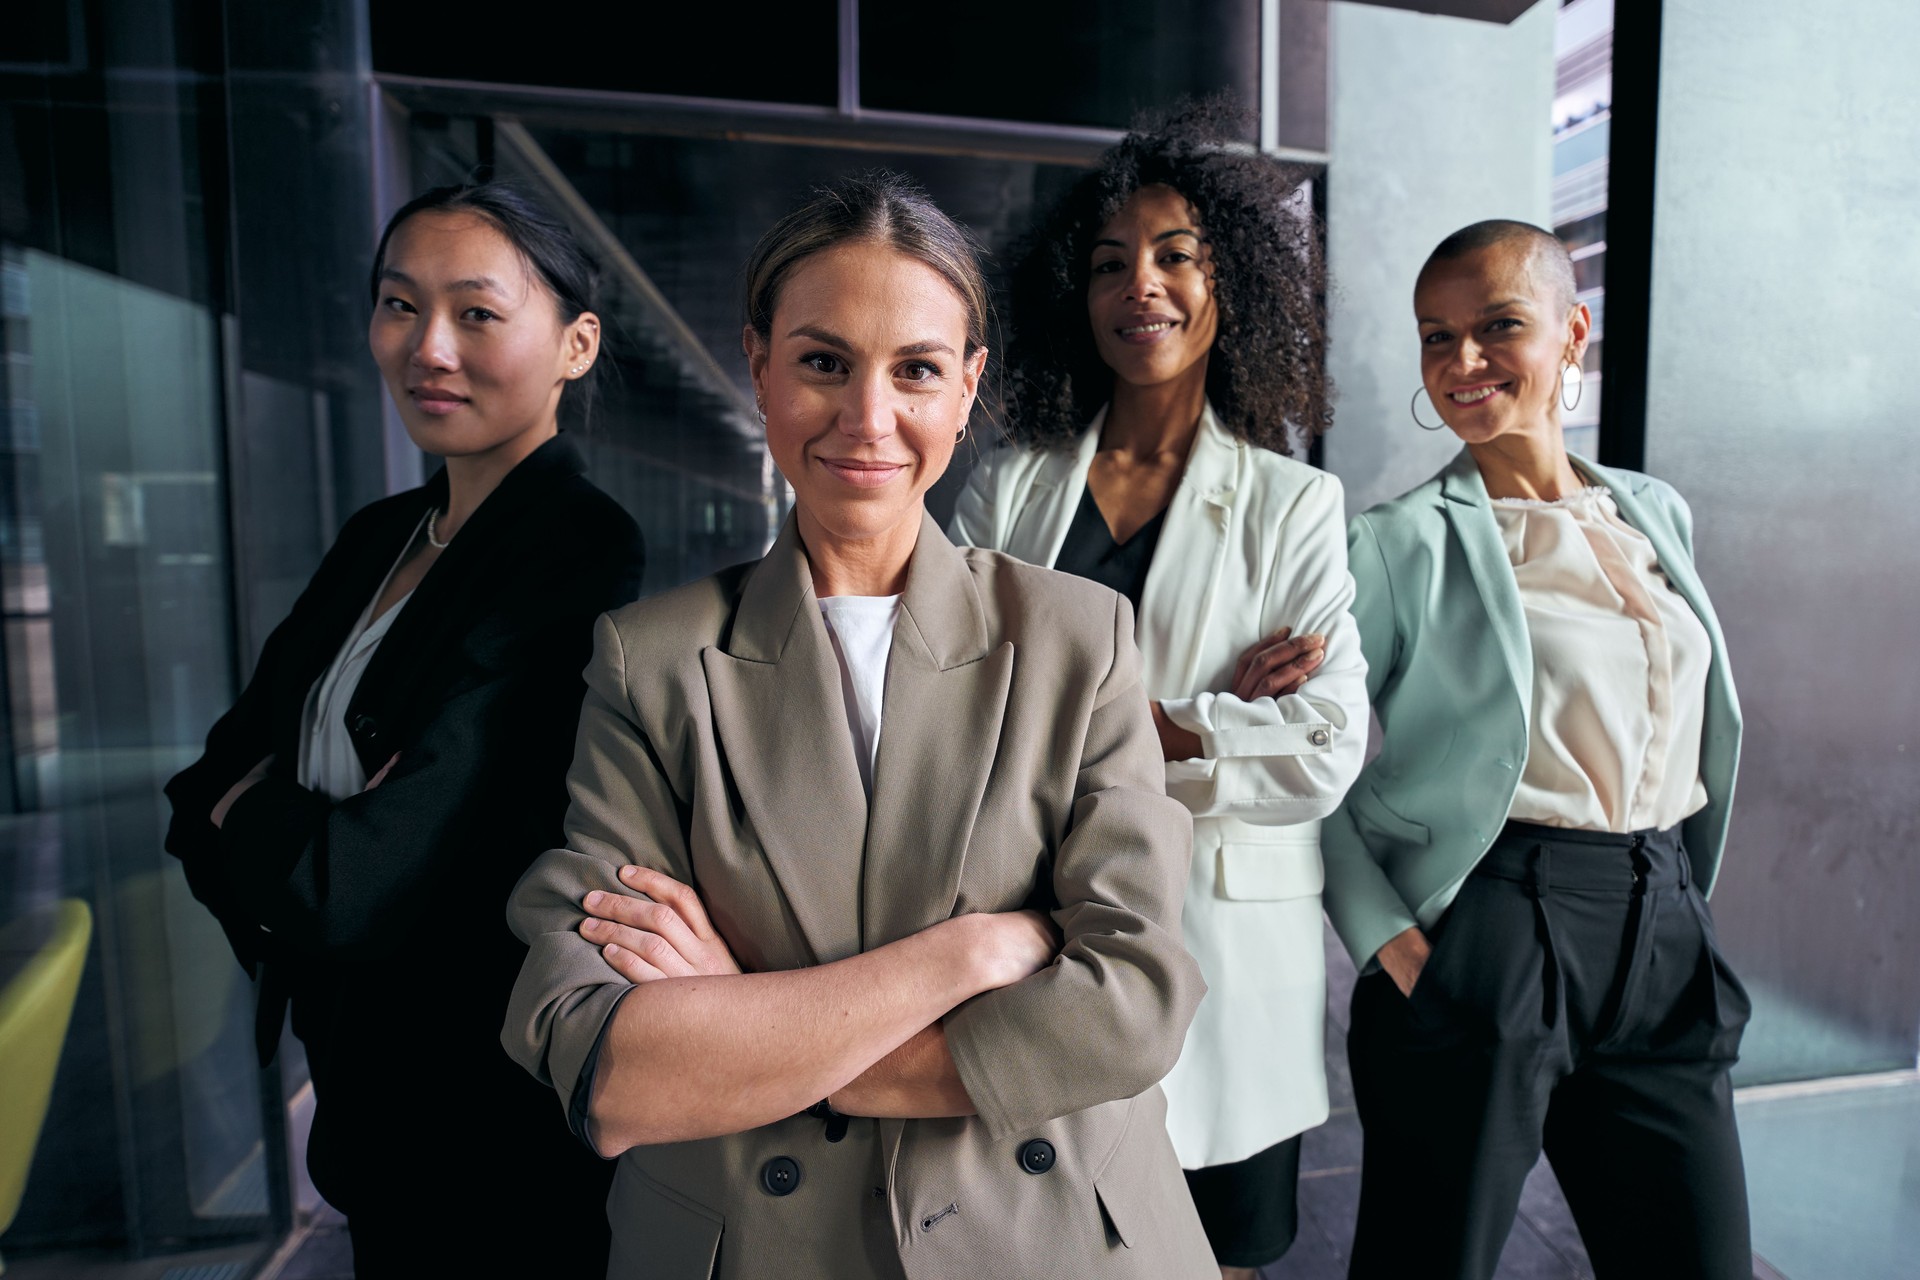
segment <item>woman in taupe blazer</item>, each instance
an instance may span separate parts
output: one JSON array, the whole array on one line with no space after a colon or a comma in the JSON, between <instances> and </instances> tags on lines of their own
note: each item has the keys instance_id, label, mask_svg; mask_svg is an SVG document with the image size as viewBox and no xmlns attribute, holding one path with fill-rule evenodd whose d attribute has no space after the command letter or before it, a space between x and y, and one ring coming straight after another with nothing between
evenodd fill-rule
<instances>
[{"instance_id":1,"label":"woman in taupe blazer","mask_svg":"<svg viewBox=\"0 0 1920 1280\"><path fill-rule=\"evenodd\" d=\"M1192 835L1184 808L1164 796L1158 738L1146 709L1129 605L1111 591L986 551L957 551L924 512L923 497L963 436L985 362L986 289L967 236L901 179L874 174L827 188L767 233L749 264L745 342L773 456L795 491L795 509L767 557L601 618L570 786L567 844L538 861L512 896L509 923L530 946L503 1032L509 1052L558 1091L580 1135L619 1163L610 1203L614 1277L1162 1277L1210 1277L1213 1262L1166 1133L1160 1090L1204 988L1178 933Z\"/></svg>"}]
</instances>

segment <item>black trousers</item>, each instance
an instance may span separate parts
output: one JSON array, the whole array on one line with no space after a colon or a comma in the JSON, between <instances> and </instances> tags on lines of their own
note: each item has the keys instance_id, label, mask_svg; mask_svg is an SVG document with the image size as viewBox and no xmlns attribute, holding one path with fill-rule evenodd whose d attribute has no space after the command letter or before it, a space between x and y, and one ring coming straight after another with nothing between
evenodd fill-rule
<instances>
[{"instance_id":1,"label":"black trousers","mask_svg":"<svg viewBox=\"0 0 1920 1280\"><path fill-rule=\"evenodd\" d=\"M1747 996L1720 953L1676 829L1623 836L1563 830L1510 822L1432 933L1433 952L1409 999L1384 972L1362 977L1353 995L1349 1055L1364 1140L1361 1199L1350 1276L1492 1277L1528 1175L1544 1146L1601 1280L1751 1280L1747 1193L1728 1077L1750 1009Z\"/></svg>"}]
</instances>

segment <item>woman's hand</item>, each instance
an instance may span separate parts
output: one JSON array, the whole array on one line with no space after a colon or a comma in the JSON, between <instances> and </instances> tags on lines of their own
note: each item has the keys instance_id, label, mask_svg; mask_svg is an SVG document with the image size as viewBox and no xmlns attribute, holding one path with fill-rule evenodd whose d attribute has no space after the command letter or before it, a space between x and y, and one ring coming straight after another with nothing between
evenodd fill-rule
<instances>
[{"instance_id":1,"label":"woman's hand","mask_svg":"<svg viewBox=\"0 0 1920 1280\"><path fill-rule=\"evenodd\" d=\"M1259 640L1243 652L1236 665L1230 692L1243 701L1252 701L1262 697L1281 697L1296 693L1325 658L1325 636L1311 633L1293 636L1290 628L1283 628L1271 636Z\"/></svg>"},{"instance_id":2,"label":"woman's hand","mask_svg":"<svg viewBox=\"0 0 1920 1280\"><path fill-rule=\"evenodd\" d=\"M267 776L276 757L270 754L259 762L255 767L230 787L210 813L210 822L217 828L221 828L228 813L233 805L242 794Z\"/></svg>"},{"instance_id":3,"label":"woman's hand","mask_svg":"<svg viewBox=\"0 0 1920 1280\"><path fill-rule=\"evenodd\" d=\"M400 755L396 751L368 781L362 791L370 792L380 786L386 779L400 759Z\"/></svg>"},{"instance_id":4,"label":"woman's hand","mask_svg":"<svg viewBox=\"0 0 1920 1280\"><path fill-rule=\"evenodd\" d=\"M1408 928L1384 944L1376 954L1376 959L1406 997L1410 997L1431 953L1430 945L1424 933L1417 926Z\"/></svg>"},{"instance_id":5,"label":"woman's hand","mask_svg":"<svg viewBox=\"0 0 1920 1280\"><path fill-rule=\"evenodd\" d=\"M984 988L990 990L1012 985L1050 966L1058 954L1060 937L1049 917L1037 911L1022 911L983 914L959 919L975 921L981 935L974 952Z\"/></svg>"},{"instance_id":6,"label":"woman's hand","mask_svg":"<svg viewBox=\"0 0 1920 1280\"><path fill-rule=\"evenodd\" d=\"M1199 758L1203 753L1203 745L1198 735L1177 724L1167 715L1161 702L1150 700L1150 709L1153 721L1161 743L1163 760L1171 762Z\"/></svg>"},{"instance_id":7,"label":"woman's hand","mask_svg":"<svg viewBox=\"0 0 1920 1280\"><path fill-rule=\"evenodd\" d=\"M589 917L578 926L583 937L600 947L603 956L616 971L635 985L664 978L739 974L741 969L711 923L697 894L688 886L649 868L629 864L618 873L622 883L644 897L593 891L582 902Z\"/></svg>"}]
</instances>

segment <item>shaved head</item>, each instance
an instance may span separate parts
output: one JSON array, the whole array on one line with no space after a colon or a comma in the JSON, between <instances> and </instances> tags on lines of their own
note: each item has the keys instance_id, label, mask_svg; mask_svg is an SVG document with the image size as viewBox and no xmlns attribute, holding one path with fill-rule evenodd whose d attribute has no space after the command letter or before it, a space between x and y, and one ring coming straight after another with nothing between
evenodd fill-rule
<instances>
[{"instance_id":1,"label":"shaved head","mask_svg":"<svg viewBox=\"0 0 1920 1280\"><path fill-rule=\"evenodd\" d=\"M1576 287L1572 260L1562 242L1551 233L1532 224L1513 220L1493 219L1472 224L1449 235L1434 249L1420 271L1416 286L1438 265L1454 261L1483 250L1502 248L1527 255L1529 266L1550 289L1557 303L1567 309L1575 303Z\"/></svg>"}]
</instances>

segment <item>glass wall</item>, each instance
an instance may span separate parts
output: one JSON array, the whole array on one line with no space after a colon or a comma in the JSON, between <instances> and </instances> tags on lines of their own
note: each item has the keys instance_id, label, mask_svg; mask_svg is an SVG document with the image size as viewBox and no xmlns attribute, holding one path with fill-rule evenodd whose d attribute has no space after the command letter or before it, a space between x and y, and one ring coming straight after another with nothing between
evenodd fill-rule
<instances>
[{"instance_id":1,"label":"glass wall","mask_svg":"<svg viewBox=\"0 0 1920 1280\"><path fill-rule=\"evenodd\" d=\"M586 429L595 481L623 502L641 523L649 547L645 590L655 592L763 553L786 510L789 496L764 447L740 343L742 268L756 238L813 185L849 171L883 167L909 175L988 243L998 285L1014 238L1030 224L1038 202L1049 199L1079 172L1071 166L1024 159L648 133L641 126L587 128L530 117L499 119L414 110L407 131L414 189L488 170L523 183L570 217L605 265L606 356L612 375ZM949 513L972 455L966 451L930 498L937 516Z\"/></svg>"},{"instance_id":2,"label":"glass wall","mask_svg":"<svg viewBox=\"0 0 1920 1280\"><path fill-rule=\"evenodd\" d=\"M1611 132L1613 20L1613 0L1560 0L1555 27L1555 86L1552 113L1553 138L1552 227L1573 256L1578 299L1589 306L1594 320L1584 361L1584 386L1564 420L1569 448L1589 458L1598 459L1602 360L1605 325L1606 215L1612 144Z\"/></svg>"},{"instance_id":3,"label":"glass wall","mask_svg":"<svg viewBox=\"0 0 1920 1280\"><path fill-rule=\"evenodd\" d=\"M4 1239L10 1262L79 1241L138 1253L225 1244L247 1257L278 1235L287 1186L252 1047L250 987L218 927L188 893L177 862L163 852L165 778L195 755L207 726L232 699L237 663L228 477L226 165L219 6L182 3L36 7L16 26L0 77L0 298L4 298L4 393L0 398L0 582L4 613L0 720L8 755L0 792L0 979L8 982L63 936L54 927L64 901L86 902L93 920L75 1003L51 1081L8 1079L5 1088L47 1103L36 1146L0 1154L29 1164L23 1202ZM57 1025L26 1034L58 1040Z\"/></svg>"}]
</instances>

